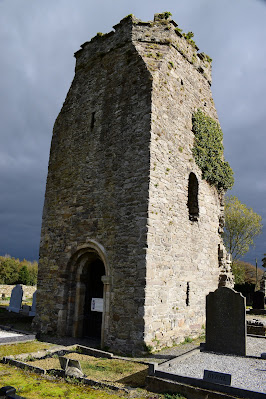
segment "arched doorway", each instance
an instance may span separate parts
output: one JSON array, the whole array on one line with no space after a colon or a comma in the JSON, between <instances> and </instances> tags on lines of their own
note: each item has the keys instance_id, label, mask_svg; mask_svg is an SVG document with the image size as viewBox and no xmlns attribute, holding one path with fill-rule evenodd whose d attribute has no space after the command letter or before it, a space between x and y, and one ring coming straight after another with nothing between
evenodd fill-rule
<instances>
[{"instance_id":1,"label":"arched doorway","mask_svg":"<svg viewBox=\"0 0 266 399\"><path fill-rule=\"evenodd\" d=\"M109 283L107 257L105 252L102 246L94 241L91 241L90 243L79 248L71 258L70 263L70 269L68 299L67 324L67 332L74 337L83 337L96 338L101 341L101 346L105 345L105 336L108 329L109 303L109 293L110 287Z\"/></svg>"}]
</instances>

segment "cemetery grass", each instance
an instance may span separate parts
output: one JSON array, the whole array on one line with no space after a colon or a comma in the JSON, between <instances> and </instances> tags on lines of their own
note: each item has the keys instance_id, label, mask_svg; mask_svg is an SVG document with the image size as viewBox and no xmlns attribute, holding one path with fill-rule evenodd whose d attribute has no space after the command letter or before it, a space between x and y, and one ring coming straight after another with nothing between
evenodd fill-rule
<instances>
[{"instance_id":1,"label":"cemetery grass","mask_svg":"<svg viewBox=\"0 0 266 399\"><path fill-rule=\"evenodd\" d=\"M79 383L75 383L75 380L68 382L61 378L37 375L31 372L23 370L7 365L0 364L0 386L12 386L16 388L16 394L28 399L66 398L67 399L77 398L82 399L127 399L131 398L146 399L187 399L179 394L158 394L139 389L136 389L134 393L131 391L128 395L124 392L120 391L114 393L113 391L106 389L105 390L91 387Z\"/></svg>"},{"instance_id":2,"label":"cemetery grass","mask_svg":"<svg viewBox=\"0 0 266 399\"><path fill-rule=\"evenodd\" d=\"M0 345L0 359L1 359L5 356L15 355L27 353L31 353L36 352L41 350L50 349L56 347L53 344L40 342L36 340L37 341L33 341L21 343L17 343L4 345Z\"/></svg>"},{"instance_id":3,"label":"cemetery grass","mask_svg":"<svg viewBox=\"0 0 266 399\"><path fill-rule=\"evenodd\" d=\"M63 398L71 398L76 397L81 399L85 398L90 399L126 399L134 397L141 399L178 399L187 399L182 396L177 395L169 395L157 394L149 392L144 389L136 387L144 384L144 380L146 373L145 366L138 363L128 362L127 370L121 361L115 361L112 371L110 367L110 359L95 359L94 365L92 362L91 367L84 367L82 360L81 363L87 375L91 372L91 378L96 379L97 372L105 370L105 378L114 379L120 374L121 387L125 386L135 387L134 394L132 392L128 395L122 390L114 393L112 390L94 388L84 385L76 380L65 380L61 378L49 376L41 376L29 371L16 368L16 367L0 363L0 387L10 385L16 388L17 394L29 399ZM31 342L4 345L0 345L0 360L3 356L16 355L26 353L33 353L39 350L50 349L56 346L52 344L35 341ZM52 360L58 361L55 356ZM73 358L73 353L69 356ZM143 369L139 371L139 367Z\"/></svg>"},{"instance_id":4,"label":"cemetery grass","mask_svg":"<svg viewBox=\"0 0 266 399\"><path fill-rule=\"evenodd\" d=\"M123 386L127 385L133 387L145 387L145 381L148 371L148 366L137 362L117 359L99 358L74 352L64 356L68 358L79 361L83 372L87 378L100 382L113 383L118 386ZM51 357L43 359L29 359L28 364L48 370L49 369L61 369L59 360L57 354Z\"/></svg>"},{"instance_id":5,"label":"cemetery grass","mask_svg":"<svg viewBox=\"0 0 266 399\"><path fill-rule=\"evenodd\" d=\"M125 398L125 396L101 390L97 390L86 386L67 383L62 379L57 379L50 377L37 376L32 373L14 368L15 367L0 364L0 382L1 386L6 385L12 386L16 388L16 393L28 399L57 398L74 398L86 399L84 398L94 399L98 398L105 399L110 399Z\"/></svg>"}]
</instances>

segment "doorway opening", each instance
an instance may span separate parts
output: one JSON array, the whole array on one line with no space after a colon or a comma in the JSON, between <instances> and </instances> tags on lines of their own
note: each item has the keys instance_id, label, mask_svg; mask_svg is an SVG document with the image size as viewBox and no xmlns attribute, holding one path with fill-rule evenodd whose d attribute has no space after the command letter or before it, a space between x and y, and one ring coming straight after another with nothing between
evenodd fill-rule
<instances>
[{"instance_id":1,"label":"doorway opening","mask_svg":"<svg viewBox=\"0 0 266 399\"><path fill-rule=\"evenodd\" d=\"M105 275L105 268L103 263L101 259L97 258L86 262L82 270L82 274L80 275L80 279L81 285L84 285L83 298L79 298L83 304L83 310L81 307L80 321L82 321L82 327L81 336L86 337L101 338L101 333L103 310L103 306L104 286L101 278Z\"/></svg>"},{"instance_id":2,"label":"doorway opening","mask_svg":"<svg viewBox=\"0 0 266 399\"><path fill-rule=\"evenodd\" d=\"M65 294L67 301L66 328L65 329L66 334L78 338L87 337L99 340L103 348L108 332L109 309L110 293L110 279L108 274L109 268L106 253L103 247L95 241L91 240L88 244L81 246L72 256L69 265L69 270L68 283Z\"/></svg>"}]
</instances>

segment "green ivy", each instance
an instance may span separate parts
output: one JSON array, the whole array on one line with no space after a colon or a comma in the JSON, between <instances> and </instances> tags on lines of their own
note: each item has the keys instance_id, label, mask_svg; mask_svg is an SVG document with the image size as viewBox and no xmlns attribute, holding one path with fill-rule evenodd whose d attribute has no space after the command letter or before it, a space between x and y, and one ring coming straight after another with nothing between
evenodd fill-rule
<instances>
[{"instance_id":1,"label":"green ivy","mask_svg":"<svg viewBox=\"0 0 266 399\"><path fill-rule=\"evenodd\" d=\"M219 124L213 119L202 112L199 108L192 116L192 129L195 135L195 139L194 143L193 152L194 157L197 164L202 170L202 177L210 184L215 186L219 190L223 189L226 190L231 189L234 183L233 172L228 162L223 161L223 143L222 145L223 134Z\"/></svg>"}]
</instances>

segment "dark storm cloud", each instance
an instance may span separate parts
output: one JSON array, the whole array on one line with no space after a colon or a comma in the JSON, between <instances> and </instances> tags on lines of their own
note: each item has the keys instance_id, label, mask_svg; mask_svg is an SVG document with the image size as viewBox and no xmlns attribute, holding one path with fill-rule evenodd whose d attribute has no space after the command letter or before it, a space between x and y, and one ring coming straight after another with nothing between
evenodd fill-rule
<instances>
[{"instance_id":1,"label":"dark storm cloud","mask_svg":"<svg viewBox=\"0 0 266 399\"><path fill-rule=\"evenodd\" d=\"M0 254L9 253L13 256L37 258L44 193L53 123L61 107L74 75L75 60L72 56L79 46L100 31L107 32L125 15L132 13L143 20L152 20L154 12L171 11L175 20L184 31L193 30L199 48L213 58L213 95L224 135L225 155L235 171L236 183L232 193L262 216L266 224L265 205L266 188L265 179L265 121L266 59L264 47L266 11L265 0L226 0L222 2L217 0L167 0L162 4L161 0L136 1L122 0L93 2L89 0L63 0L39 2L32 0L0 0L0 37L1 49L0 76L0 120L1 126L0 171L1 190L0 203ZM265 232L257 244L258 259L266 251Z\"/></svg>"},{"instance_id":2,"label":"dark storm cloud","mask_svg":"<svg viewBox=\"0 0 266 399\"><path fill-rule=\"evenodd\" d=\"M266 115L261 115L261 117L256 119L251 116L249 121L245 124L239 123L239 127L235 129L231 132L235 135L232 138L227 140L227 157L230 161L235 173L235 185L229 194L238 196L241 201L251 208L262 217L263 229L263 233L255 241L256 247L245 256L245 260L254 263L254 259L257 257L260 265L264 253L266 253L265 236L266 238L266 209L265 205L266 193L266 181L265 177L266 165L266 160L264 152L265 148L265 135ZM230 131L225 130L226 137Z\"/></svg>"}]
</instances>

